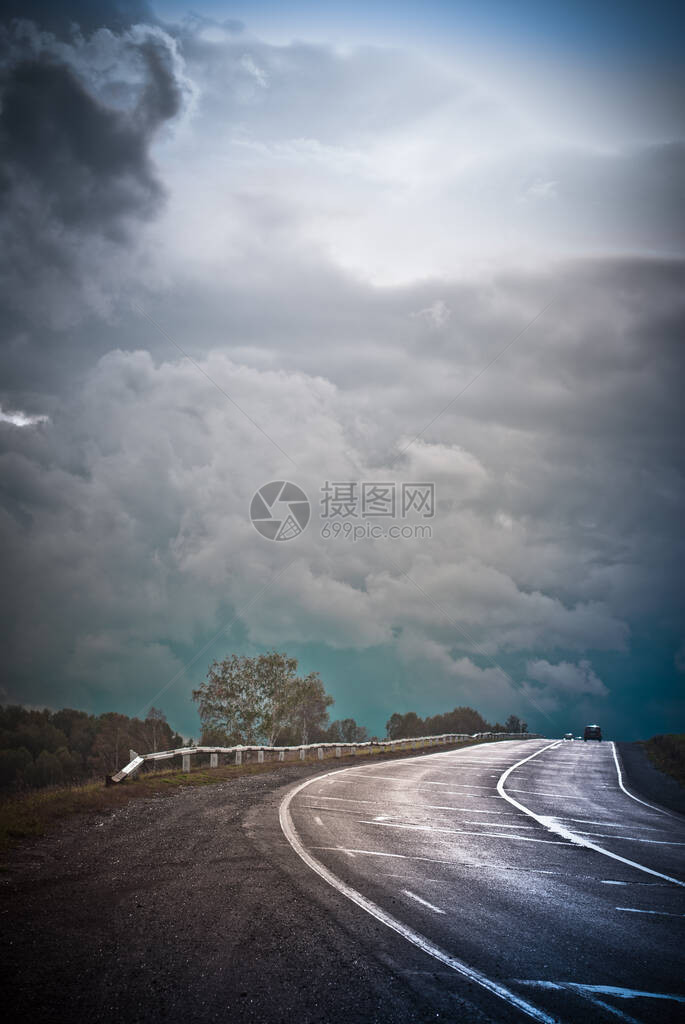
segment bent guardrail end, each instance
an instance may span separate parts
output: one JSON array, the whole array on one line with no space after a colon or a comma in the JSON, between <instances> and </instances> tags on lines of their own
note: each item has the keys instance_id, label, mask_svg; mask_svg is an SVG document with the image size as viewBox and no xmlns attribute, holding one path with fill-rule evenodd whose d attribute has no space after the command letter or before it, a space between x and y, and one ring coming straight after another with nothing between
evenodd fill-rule
<instances>
[{"instance_id":1,"label":"bent guardrail end","mask_svg":"<svg viewBox=\"0 0 685 1024\"><path fill-rule=\"evenodd\" d=\"M128 777L132 776L144 761L144 757L136 754L134 758L121 770L111 776L106 776L105 781L107 786L125 781ZM129 753L135 753L133 750Z\"/></svg>"}]
</instances>

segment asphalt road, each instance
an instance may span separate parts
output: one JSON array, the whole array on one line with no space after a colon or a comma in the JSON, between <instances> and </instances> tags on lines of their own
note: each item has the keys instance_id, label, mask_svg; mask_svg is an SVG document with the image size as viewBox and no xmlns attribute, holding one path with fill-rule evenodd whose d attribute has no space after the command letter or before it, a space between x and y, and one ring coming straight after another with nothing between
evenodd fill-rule
<instances>
[{"instance_id":1,"label":"asphalt road","mask_svg":"<svg viewBox=\"0 0 685 1024\"><path fill-rule=\"evenodd\" d=\"M445 1015L444 995L453 995L456 1019L525 1020L667 1022L685 1019L685 818L633 798L623 789L613 743L537 741L493 743L406 760L349 768L307 780L289 791L279 807L282 831L312 877L312 887L327 885L337 898L327 910L347 914L353 930L372 920L379 945L390 943L393 969L413 973L420 992L424 976L426 998L440 991L440 1014Z\"/></svg>"}]
</instances>

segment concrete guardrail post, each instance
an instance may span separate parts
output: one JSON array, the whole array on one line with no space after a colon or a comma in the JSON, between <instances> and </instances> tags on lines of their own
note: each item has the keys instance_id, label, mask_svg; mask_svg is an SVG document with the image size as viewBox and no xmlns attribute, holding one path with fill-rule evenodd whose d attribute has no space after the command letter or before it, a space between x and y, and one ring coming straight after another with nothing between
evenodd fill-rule
<instances>
[{"instance_id":1,"label":"concrete guardrail post","mask_svg":"<svg viewBox=\"0 0 685 1024\"><path fill-rule=\"evenodd\" d=\"M280 761L284 761L285 759L285 753L284 749L279 751L278 760Z\"/></svg>"},{"instance_id":2,"label":"concrete guardrail post","mask_svg":"<svg viewBox=\"0 0 685 1024\"><path fill-rule=\"evenodd\" d=\"M258 753L258 758L257 758L259 763L263 763L264 761L264 750L259 748Z\"/></svg>"},{"instance_id":3,"label":"concrete guardrail post","mask_svg":"<svg viewBox=\"0 0 685 1024\"><path fill-rule=\"evenodd\" d=\"M305 749L304 747L300 747L299 754L300 759L303 760L305 757Z\"/></svg>"},{"instance_id":4,"label":"concrete guardrail post","mask_svg":"<svg viewBox=\"0 0 685 1024\"><path fill-rule=\"evenodd\" d=\"M317 751L318 755L318 759L321 760L324 758L324 751L323 747L319 746Z\"/></svg>"},{"instance_id":5,"label":"concrete guardrail post","mask_svg":"<svg viewBox=\"0 0 685 1024\"><path fill-rule=\"evenodd\" d=\"M356 755L356 746L352 745L350 749L350 754L352 755Z\"/></svg>"},{"instance_id":6,"label":"concrete guardrail post","mask_svg":"<svg viewBox=\"0 0 685 1024\"><path fill-rule=\"evenodd\" d=\"M210 754L210 768L218 768L218 753L214 752Z\"/></svg>"},{"instance_id":7,"label":"concrete guardrail post","mask_svg":"<svg viewBox=\"0 0 685 1024\"><path fill-rule=\"evenodd\" d=\"M342 751L340 746L336 746L335 751L335 757L339 759L342 755Z\"/></svg>"},{"instance_id":8,"label":"concrete guardrail post","mask_svg":"<svg viewBox=\"0 0 685 1024\"><path fill-rule=\"evenodd\" d=\"M190 754L186 753L182 753L182 770L185 772L190 772Z\"/></svg>"},{"instance_id":9,"label":"concrete guardrail post","mask_svg":"<svg viewBox=\"0 0 685 1024\"><path fill-rule=\"evenodd\" d=\"M235 757L235 764L237 765L241 765L242 763L242 750L236 750Z\"/></svg>"}]
</instances>

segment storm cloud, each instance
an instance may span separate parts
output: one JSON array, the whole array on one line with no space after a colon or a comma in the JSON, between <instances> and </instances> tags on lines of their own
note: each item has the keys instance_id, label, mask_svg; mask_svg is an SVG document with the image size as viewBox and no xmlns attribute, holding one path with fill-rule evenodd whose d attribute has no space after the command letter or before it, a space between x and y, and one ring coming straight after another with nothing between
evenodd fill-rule
<instances>
[{"instance_id":1,"label":"storm cloud","mask_svg":"<svg viewBox=\"0 0 685 1024\"><path fill-rule=\"evenodd\" d=\"M133 4L75 30L42 17L5 25L0 127L5 155L1 196L6 232L1 450L5 699L136 713L164 689L163 705L186 732L196 727L187 696L211 658L227 650L289 649L326 679L340 713L381 729L388 713L414 706L423 715L468 702L495 720L515 710L537 728L567 731L566 716L589 717L628 735L637 705L656 730L680 712L676 651L682 650L682 382L683 377L682 142L612 138L604 150L525 129L526 112L426 52L266 41L198 16L173 27ZM321 538L321 489L326 480L433 481L438 500L431 538L349 541ZM294 479L312 499L313 519L304 535L285 545L259 537L246 511L263 482ZM222 637L185 676L182 668L224 626Z\"/></svg>"}]
</instances>

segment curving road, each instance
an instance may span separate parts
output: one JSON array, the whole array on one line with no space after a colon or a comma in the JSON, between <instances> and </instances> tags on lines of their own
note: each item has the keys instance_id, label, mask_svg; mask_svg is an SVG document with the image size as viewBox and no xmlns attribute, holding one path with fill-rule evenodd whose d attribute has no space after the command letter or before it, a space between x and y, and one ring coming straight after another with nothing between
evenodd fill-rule
<instances>
[{"instance_id":1,"label":"curving road","mask_svg":"<svg viewBox=\"0 0 685 1024\"><path fill-rule=\"evenodd\" d=\"M342 769L306 781L288 792L280 807L281 826L292 847L313 871L382 925L400 935L415 960L417 946L425 960L425 974L455 988L487 1020L668 1022L685 1019L685 818L636 799L624 786L613 743L534 741L487 744L400 761Z\"/></svg>"}]
</instances>

